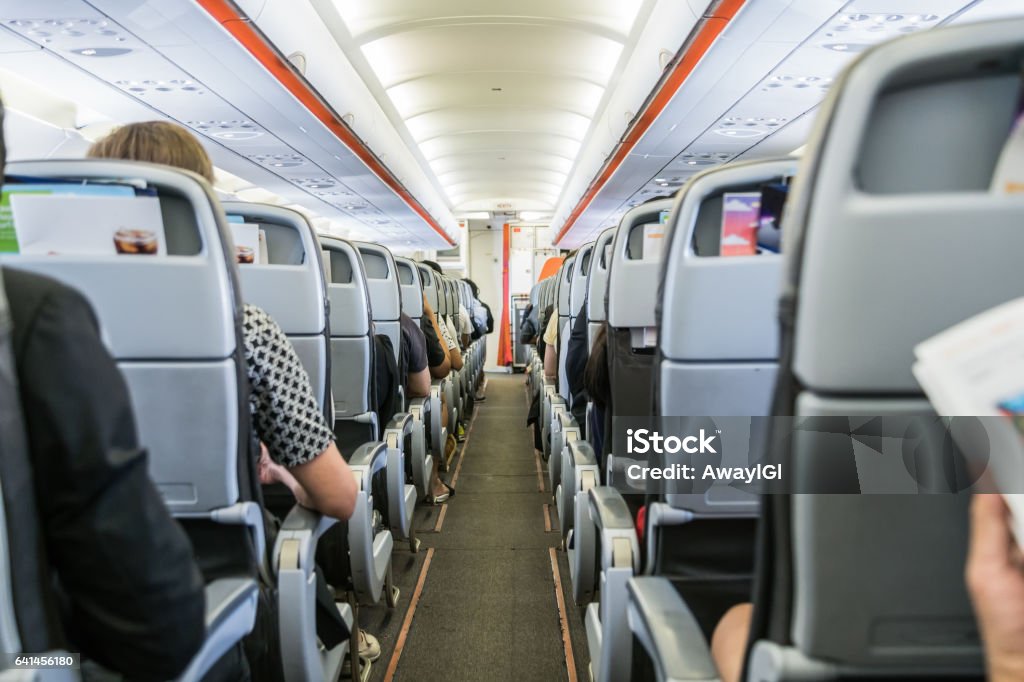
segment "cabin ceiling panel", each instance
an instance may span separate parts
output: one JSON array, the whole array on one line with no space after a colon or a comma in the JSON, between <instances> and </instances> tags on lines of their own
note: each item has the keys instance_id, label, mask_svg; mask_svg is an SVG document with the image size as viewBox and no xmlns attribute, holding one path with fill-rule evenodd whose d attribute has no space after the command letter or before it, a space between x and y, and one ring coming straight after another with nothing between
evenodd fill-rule
<instances>
[{"instance_id":1,"label":"cabin ceiling panel","mask_svg":"<svg viewBox=\"0 0 1024 682\"><path fill-rule=\"evenodd\" d=\"M395 114L389 118L417 150L455 211L492 197L490 211L514 202L513 210L521 210L520 201L549 209L563 191L565 180L625 57L633 50L638 17L657 0L491 0L485 3L473 0L312 0L330 25L325 3L342 23L335 27L335 37L364 77ZM472 180L472 192L467 192L466 182Z\"/></svg>"}]
</instances>

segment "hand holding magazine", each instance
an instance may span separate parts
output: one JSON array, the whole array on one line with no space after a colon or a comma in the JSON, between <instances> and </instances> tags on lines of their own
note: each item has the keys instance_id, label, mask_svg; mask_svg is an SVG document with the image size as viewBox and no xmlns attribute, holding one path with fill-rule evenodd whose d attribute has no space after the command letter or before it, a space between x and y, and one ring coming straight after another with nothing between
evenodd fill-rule
<instances>
[{"instance_id":1,"label":"hand holding magazine","mask_svg":"<svg viewBox=\"0 0 1024 682\"><path fill-rule=\"evenodd\" d=\"M1024 546L1024 434L1024 297L1001 305L956 325L921 343L915 348L916 362L912 370L939 415L989 417L985 424L992 454L989 464L996 486L1003 492L1014 518L1013 528L1018 544Z\"/></svg>"}]
</instances>

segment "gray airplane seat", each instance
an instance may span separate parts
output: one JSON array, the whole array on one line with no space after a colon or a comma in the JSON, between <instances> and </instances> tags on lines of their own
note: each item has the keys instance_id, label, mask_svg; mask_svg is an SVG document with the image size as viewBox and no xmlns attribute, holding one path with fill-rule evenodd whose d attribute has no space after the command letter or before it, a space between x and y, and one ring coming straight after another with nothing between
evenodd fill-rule
<instances>
[{"instance_id":1,"label":"gray airplane seat","mask_svg":"<svg viewBox=\"0 0 1024 682\"><path fill-rule=\"evenodd\" d=\"M583 372L585 365L570 365L568 361L570 337L579 317L583 316L582 324L586 324L585 298L594 244L590 242L579 248L575 256L568 299L569 311L568 320L562 334L559 363L567 383L566 387L572 399L566 412L553 427L557 431L553 447L557 448L555 459L549 461L549 475L554 493L560 528L564 538L573 525L575 482L571 480L566 481L569 485L563 485L562 476L571 466L568 460L572 454L566 451L571 440L584 440L586 436L586 396L583 387Z\"/></svg>"},{"instance_id":2,"label":"gray airplane seat","mask_svg":"<svg viewBox=\"0 0 1024 682\"><path fill-rule=\"evenodd\" d=\"M574 601L583 606L599 591L600 602L587 604L584 618L593 676L597 682L625 679L631 669L632 653L629 627L622 617L627 601L626 584L641 568L642 556L633 519L645 501L642 489L628 496L606 483L624 481L628 464L624 426L615 433L611 428L613 417L651 417L654 407L652 398L653 364L656 338L655 299L666 234L672 226L668 213L673 207L672 199L658 199L629 210L619 223L607 254L607 356L611 388L610 404L606 407L604 453L596 453L588 446L566 448L564 466L574 514L569 561Z\"/></svg>"},{"instance_id":3,"label":"gray airplane seat","mask_svg":"<svg viewBox=\"0 0 1024 682\"><path fill-rule=\"evenodd\" d=\"M360 253L363 263L366 280L370 298L373 326L376 334L383 335L390 339L396 362L398 361L401 334L400 327L400 315L402 311L402 296L394 257L386 247L376 244L364 242L354 242Z\"/></svg>"},{"instance_id":4,"label":"gray airplane seat","mask_svg":"<svg viewBox=\"0 0 1024 682\"><path fill-rule=\"evenodd\" d=\"M8 184L30 177L32 183L49 183L53 194L32 197L35 214L11 199L21 253L2 255L3 263L58 279L83 293L90 300L102 325L106 344L126 379L141 441L149 451L149 472L168 507L188 532L207 583L208 639L184 676L195 680L254 627L258 592L257 576L269 563L247 397L248 391L241 338L242 307L231 239L223 213L209 186L193 174L153 165L110 161L84 160L9 163ZM109 202L119 200L137 222L130 232L111 224L109 237L99 222L63 251L66 235L81 226L80 220L62 227L60 215L70 223L66 205L77 192ZM143 256L119 255L115 248L138 253L158 253ZM58 211L49 214L43 202L53 202Z\"/></svg>"},{"instance_id":5,"label":"gray airplane seat","mask_svg":"<svg viewBox=\"0 0 1024 682\"><path fill-rule=\"evenodd\" d=\"M570 313L568 330L571 334L581 316L585 319L580 323L589 328L589 323L587 319L586 300L589 278L593 263L594 241L581 246L577 254L577 262L578 266L572 280L570 291ZM572 394L571 411L581 428L581 432L586 438L586 401L582 386L583 377L579 375L571 378L569 387Z\"/></svg>"},{"instance_id":6,"label":"gray airplane seat","mask_svg":"<svg viewBox=\"0 0 1024 682\"><path fill-rule=\"evenodd\" d=\"M568 405L572 402L565 373L565 359L569 334L567 326L570 322L571 304L571 294L572 282L575 275L578 252L566 258L559 272L557 287L558 331L558 387L559 393Z\"/></svg>"},{"instance_id":7,"label":"gray airplane seat","mask_svg":"<svg viewBox=\"0 0 1024 682\"><path fill-rule=\"evenodd\" d=\"M429 399L430 413L427 423L427 439L433 457L439 457L439 467L443 468L447 466L443 456L448 428L442 426L442 396L446 396L450 388L450 379L446 378L442 380L432 379L430 401ZM438 275L431 267L417 262L417 267L427 303L434 313L439 326L440 322L439 312L442 298L440 291L440 280ZM424 320L423 327L430 323ZM442 344L444 340L438 339Z\"/></svg>"},{"instance_id":8,"label":"gray airplane seat","mask_svg":"<svg viewBox=\"0 0 1024 682\"><path fill-rule=\"evenodd\" d=\"M279 206L242 202L223 202L222 206L233 228L241 221L241 229L251 229L262 234L265 260L257 256L252 263L240 263L238 268L243 300L266 311L284 331L302 363L319 404L329 422L333 419L330 398L330 364L328 314L325 273L319 241L313 228L301 213ZM283 484L264 486L264 502L275 514L286 515L294 504L294 496Z\"/></svg>"},{"instance_id":9,"label":"gray airplane seat","mask_svg":"<svg viewBox=\"0 0 1024 682\"><path fill-rule=\"evenodd\" d=\"M594 244L590 273L587 279L587 288L585 304L588 321L588 346L592 348L598 329L603 325L607 318L607 288L611 246L615 236L616 228L609 228L600 233Z\"/></svg>"},{"instance_id":10,"label":"gray airplane seat","mask_svg":"<svg viewBox=\"0 0 1024 682\"><path fill-rule=\"evenodd\" d=\"M395 469L387 465L392 456L390 443L380 442L384 430L374 410L372 316L368 287L361 256L355 244L333 236L320 235L320 243L328 261L331 346L331 383L335 415L334 429L338 448L357 474L361 488L356 513L349 521L348 543L352 566L352 583L356 597L363 602L377 603L385 587L389 605L393 605L395 593L390 584L390 559L393 542L392 530L379 530L373 520L374 508L388 519L395 502L399 500L388 472Z\"/></svg>"},{"instance_id":11,"label":"gray airplane seat","mask_svg":"<svg viewBox=\"0 0 1024 682\"><path fill-rule=\"evenodd\" d=\"M419 270L415 262L410 259L402 257L395 257L401 293L402 312L419 324L423 315L423 287Z\"/></svg>"},{"instance_id":12,"label":"gray airplane seat","mask_svg":"<svg viewBox=\"0 0 1024 682\"><path fill-rule=\"evenodd\" d=\"M584 305L585 311L588 321L587 334L588 354L592 353L597 334L603 327L607 318L607 287L611 245L615 235L615 228L608 228L599 235L593 246L590 270L587 280L587 288ZM605 422L601 412L594 403L593 396L589 396L585 419L588 441L594 444L599 452L603 449Z\"/></svg>"},{"instance_id":13,"label":"gray airplane seat","mask_svg":"<svg viewBox=\"0 0 1024 682\"><path fill-rule=\"evenodd\" d=\"M615 417L645 417L654 414L653 394L655 349L657 338L655 304L666 231L671 225L661 225L662 213L672 210L673 200L665 198L646 203L632 209L625 214L616 230L611 246L608 265L606 333L611 400L606 415L606 432L610 437L605 440L603 456L613 452L621 456L625 448L624 442L615 442L618 437L625 438L624 432L616 435L609 427Z\"/></svg>"},{"instance_id":14,"label":"gray airplane seat","mask_svg":"<svg viewBox=\"0 0 1024 682\"><path fill-rule=\"evenodd\" d=\"M558 412L568 410L567 390L564 374L564 362L565 353L562 344L563 336L562 329L568 319L568 302L572 264L575 259L575 255L564 259L556 274L550 278L549 295L551 309L548 318L548 324L553 317L556 330L554 346L556 353L557 363L554 379L549 381L546 376L541 410L542 422L541 434L543 446L542 455L545 461L550 461L551 454L560 452L560 448L557 442ZM549 464L549 472L553 473L555 464Z\"/></svg>"},{"instance_id":15,"label":"gray airplane seat","mask_svg":"<svg viewBox=\"0 0 1024 682\"><path fill-rule=\"evenodd\" d=\"M237 218L260 229L266 246L266 261L240 265L239 272L244 300L263 309L280 325L299 356L310 379L310 383L326 416L330 417L330 366L328 313L326 279L320 245L314 229L302 214L283 207L243 202L224 202L223 207L230 220Z\"/></svg>"},{"instance_id":16,"label":"gray airplane seat","mask_svg":"<svg viewBox=\"0 0 1024 682\"><path fill-rule=\"evenodd\" d=\"M448 431L454 433L456 424L461 410L460 400L461 396L458 370L452 368L443 383L445 398L447 405ZM453 316L453 305L449 278L445 275L435 273L438 290L439 306L437 310L437 318L438 326L442 328L446 327L446 320ZM447 461L443 461L443 468L447 468Z\"/></svg>"},{"instance_id":17,"label":"gray airplane seat","mask_svg":"<svg viewBox=\"0 0 1024 682\"><path fill-rule=\"evenodd\" d=\"M911 371L915 344L969 317L1024 294L1019 269L1024 211L1019 201L989 191L995 165L1019 109L1024 20L931 30L889 42L864 53L837 81L821 109L783 221L784 280L780 311L782 329L779 377L773 408L776 414L829 419L834 430L868 426L884 440L862 449L848 436L809 432L771 434L790 481L832 494L771 495L766 499L760 533L748 680L983 678L982 650L963 578L967 539L967 493L954 494L965 482L943 476L917 481L899 456L913 446L915 473L948 461L942 437L914 442L901 421L933 415ZM660 598L655 612L633 614L648 648L666 669L701 656L693 637L651 635L667 617L685 623L684 611ZM879 450L896 455L888 472L868 467ZM638 586L638 601L650 604L658 585Z\"/></svg>"},{"instance_id":18,"label":"gray airplane seat","mask_svg":"<svg viewBox=\"0 0 1024 682\"><path fill-rule=\"evenodd\" d=\"M44 556L42 535L36 505L29 451L23 422L11 341L11 322L0 272L0 655L0 681L9 682L70 682L79 679L77 672L58 668L30 670L6 667L13 662L9 657L20 653L37 652L43 655L62 655L54 647L65 638L53 616L56 612L48 567L39 565L39 558Z\"/></svg>"},{"instance_id":19,"label":"gray airplane seat","mask_svg":"<svg viewBox=\"0 0 1024 682\"><path fill-rule=\"evenodd\" d=\"M407 461L410 476L413 468L411 447L417 426L413 417L405 411L405 377L396 372L393 378L399 399L391 416L377 414L381 424L381 437L388 444L387 489L383 492L387 502L385 520L396 537L410 540L414 548L416 544L411 523L417 497L415 486L406 483ZM396 368L401 369L403 362L401 355L401 330L402 296L398 267L392 253L385 246L364 242L352 242L360 254L370 300L370 310L374 332L389 339L392 345L392 355ZM371 385L378 390L383 378L375 375L381 369L376 362L371 369ZM370 410L375 410L381 402L375 401ZM418 457L426 456L424 452L417 452Z\"/></svg>"},{"instance_id":20,"label":"gray airplane seat","mask_svg":"<svg viewBox=\"0 0 1024 682\"><path fill-rule=\"evenodd\" d=\"M406 442L406 450L410 455L407 460L410 475L421 497L426 497L429 493L429 483L433 462L432 457L428 452L427 426L430 419L430 398L406 396L406 409L413 419L412 431ZM421 275L416 263L408 258L396 257L395 261L401 290L402 312L412 319L417 325L421 324L423 316L423 289Z\"/></svg>"},{"instance_id":21,"label":"gray airplane seat","mask_svg":"<svg viewBox=\"0 0 1024 682\"><path fill-rule=\"evenodd\" d=\"M373 325L369 284L363 266L363 259L354 243L321 234L321 245L328 256L330 279L327 289L330 305L331 361L331 382L335 420L334 427L338 446L342 453L351 453L363 443L380 439L381 429L375 409L376 401L374 393Z\"/></svg>"},{"instance_id":22,"label":"gray airplane seat","mask_svg":"<svg viewBox=\"0 0 1024 682\"><path fill-rule=\"evenodd\" d=\"M682 192L676 204L658 294L658 343L655 397L659 416L687 417L678 427L685 433L719 430L724 465L747 466L762 459L766 423L728 419L769 416L778 358L777 306L782 256L763 247L751 255L722 256L723 208L728 201L759 199L763 187L776 188L796 173L796 160L780 160L730 164L696 175ZM708 637L724 611L750 597L758 498L724 483L709 484L699 480L670 482L648 501L645 535L648 561L646 572L670 578ZM765 225L769 239L777 232L773 225ZM714 422L718 417L727 418L720 426Z\"/></svg>"}]
</instances>

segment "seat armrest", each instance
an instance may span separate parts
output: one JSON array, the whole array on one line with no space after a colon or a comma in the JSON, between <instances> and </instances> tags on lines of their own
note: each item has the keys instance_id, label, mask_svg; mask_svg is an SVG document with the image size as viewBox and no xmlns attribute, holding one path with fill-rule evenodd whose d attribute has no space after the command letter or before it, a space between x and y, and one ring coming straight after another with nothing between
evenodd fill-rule
<instances>
[{"instance_id":1,"label":"seat armrest","mask_svg":"<svg viewBox=\"0 0 1024 682\"><path fill-rule=\"evenodd\" d=\"M414 424L412 415L405 412L395 414L385 427L384 438L389 447L393 447L401 449L405 437L411 435ZM397 439L393 444L389 439L392 435Z\"/></svg>"},{"instance_id":2,"label":"seat armrest","mask_svg":"<svg viewBox=\"0 0 1024 682\"><path fill-rule=\"evenodd\" d=\"M595 466L598 464L596 455L591 444L583 440L570 440L567 444L570 459L575 467L586 466Z\"/></svg>"},{"instance_id":3,"label":"seat armrest","mask_svg":"<svg viewBox=\"0 0 1024 682\"><path fill-rule=\"evenodd\" d=\"M579 429L579 426L574 416L567 410L563 411L558 411L557 416L561 428L564 433L571 429Z\"/></svg>"},{"instance_id":4,"label":"seat armrest","mask_svg":"<svg viewBox=\"0 0 1024 682\"><path fill-rule=\"evenodd\" d=\"M633 519L624 499L617 489L606 486L598 486L589 490L590 515L600 537L602 571L612 568L629 568L635 573L639 573L641 560L639 543Z\"/></svg>"},{"instance_id":5,"label":"seat armrest","mask_svg":"<svg viewBox=\"0 0 1024 682\"><path fill-rule=\"evenodd\" d=\"M718 672L711 655L709 646L699 625L690 610L669 581L661 577L640 577L631 579L628 583L628 601L627 616L630 629L652 660L657 682L693 681L708 682L718 681Z\"/></svg>"},{"instance_id":6,"label":"seat armrest","mask_svg":"<svg viewBox=\"0 0 1024 682\"><path fill-rule=\"evenodd\" d=\"M347 462L352 471L361 490L371 491L371 483L373 475L384 468L386 464L387 449L385 443L377 441L361 445Z\"/></svg>"},{"instance_id":7,"label":"seat armrest","mask_svg":"<svg viewBox=\"0 0 1024 682\"><path fill-rule=\"evenodd\" d=\"M375 437L379 437L380 431L379 417L377 413L373 411L369 411L352 416L352 420L358 423L369 424L372 426L372 431Z\"/></svg>"},{"instance_id":8,"label":"seat armrest","mask_svg":"<svg viewBox=\"0 0 1024 682\"><path fill-rule=\"evenodd\" d=\"M614 488L606 486L601 486L591 490L589 494L592 519L599 530L635 530L633 518L621 494Z\"/></svg>"},{"instance_id":9,"label":"seat armrest","mask_svg":"<svg viewBox=\"0 0 1024 682\"><path fill-rule=\"evenodd\" d=\"M261 572L265 580L272 582L270 573L271 569L267 567L266 538L263 511L259 504L249 501L247 502L240 502L230 506L214 510L210 517L214 522L225 525L243 525L249 528L253 541Z\"/></svg>"},{"instance_id":10,"label":"seat armrest","mask_svg":"<svg viewBox=\"0 0 1024 682\"><path fill-rule=\"evenodd\" d=\"M204 587L206 604L205 619L206 633L202 647L195 655L183 674L178 678L178 682L199 682L228 650L252 631L255 623L258 598L258 584L254 579L245 577L215 579Z\"/></svg>"},{"instance_id":11,"label":"seat armrest","mask_svg":"<svg viewBox=\"0 0 1024 682\"><path fill-rule=\"evenodd\" d=\"M281 526L275 542L273 560L275 568L281 568L283 560L286 568L307 568L312 571L315 564L315 552L317 543L322 535L338 521L334 518L296 504L290 511ZM299 545L288 545L292 556L281 558L285 540L297 540Z\"/></svg>"},{"instance_id":12,"label":"seat armrest","mask_svg":"<svg viewBox=\"0 0 1024 682\"><path fill-rule=\"evenodd\" d=\"M429 414L430 408L430 397L419 397L410 399L408 404L409 412L413 417L415 419L422 419L425 415Z\"/></svg>"}]
</instances>

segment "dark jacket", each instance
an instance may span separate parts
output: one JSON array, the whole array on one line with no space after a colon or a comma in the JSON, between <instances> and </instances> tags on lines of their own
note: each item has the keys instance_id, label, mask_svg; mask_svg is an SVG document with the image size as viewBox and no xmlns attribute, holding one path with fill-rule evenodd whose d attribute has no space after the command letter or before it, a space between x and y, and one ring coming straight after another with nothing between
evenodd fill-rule
<instances>
[{"instance_id":1,"label":"dark jacket","mask_svg":"<svg viewBox=\"0 0 1024 682\"><path fill-rule=\"evenodd\" d=\"M121 373L101 342L97 321L88 302L78 292L47 278L4 268L3 276L13 324L13 347L40 526L48 562L58 588L60 620L70 649L132 679L149 680L175 678L189 662L204 639L204 586L188 538L169 513L147 473L147 452L140 447L127 388Z\"/></svg>"}]
</instances>

